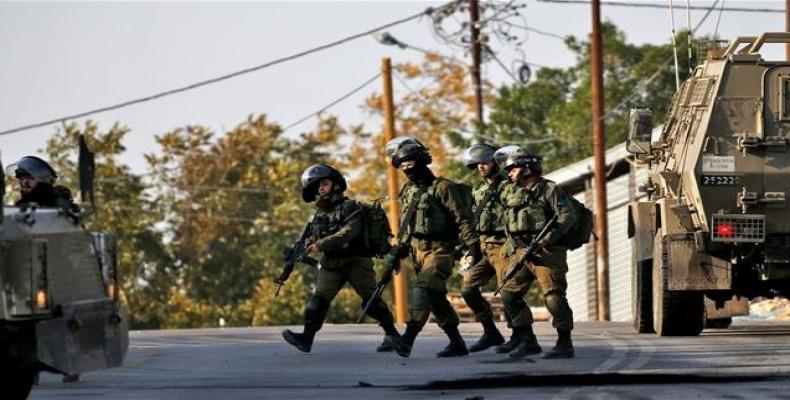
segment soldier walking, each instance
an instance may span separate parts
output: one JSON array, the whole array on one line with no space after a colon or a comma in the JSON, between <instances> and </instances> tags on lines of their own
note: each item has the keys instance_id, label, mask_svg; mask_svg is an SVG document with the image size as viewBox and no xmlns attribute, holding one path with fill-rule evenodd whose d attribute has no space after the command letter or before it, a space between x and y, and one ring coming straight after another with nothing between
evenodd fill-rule
<instances>
[{"instance_id":1,"label":"soldier walking","mask_svg":"<svg viewBox=\"0 0 790 400\"><path fill-rule=\"evenodd\" d=\"M483 351L493 346L502 345L505 341L495 324L491 306L482 296L481 289L491 278L504 275L508 266L508 260L502 251L502 247L506 239L504 225L504 208L499 198L501 187L507 180L493 159L496 148L488 144L474 144L463 153L463 162L468 169L477 169L482 181L473 189L474 207L473 223L480 239L483 256L482 261L472 265L465 271L462 289L462 295L466 303L474 313L476 321L482 324L484 332L480 339L469 347L470 352ZM510 340L508 346L517 340L515 333Z\"/></svg>"},{"instance_id":2,"label":"soldier walking","mask_svg":"<svg viewBox=\"0 0 790 400\"><path fill-rule=\"evenodd\" d=\"M308 300L304 313L304 329L302 333L296 333L287 329L282 332L283 337L287 342L303 352L310 352L315 335L321 328L330 306L331 301L348 281L365 304L375 290L376 280L371 257L366 255L361 234L363 222L361 205L343 195L347 187L345 179L339 171L329 165L317 164L307 168L301 176L302 196L305 203L316 201L317 211L311 223L312 235L306 249L312 253L322 253L314 294ZM386 304L379 298L369 308L367 314L378 321L385 333L385 342L399 353L408 350L403 344L399 334L394 325L394 318Z\"/></svg>"},{"instance_id":3,"label":"soldier walking","mask_svg":"<svg viewBox=\"0 0 790 400\"><path fill-rule=\"evenodd\" d=\"M557 215L557 223L539 243L539 249L511 282L515 283L514 288L518 287L519 292L503 292L503 301L510 315L513 328L520 334L521 342L509 355L514 358L542 352L532 329L532 314L523 297L533 281L537 280L544 298L546 306L553 318L553 325L559 334L556 344L543 358L569 358L575 356L571 338L571 331L573 327L573 315L566 298L567 282L567 248L563 243L563 237L577 220L577 215L566 194L553 182L542 177L541 159L517 146L507 146L496 151L494 158L501 167L505 169L512 184L504 187L501 194L502 202L506 205L505 216L506 228L517 247L525 247L553 216Z\"/></svg>"},{"instance_id":4,"label":"soldier walking","mask_svg":"<svg viewBox=\"0 0 790 400\"><path fill-rule=\"evenodd\" d=\"M411 287L410 316L402 338L405 345L411 348L418 334L426 323L431 313L450 340L449 344L437 354L438 358L468 355L468 349L458 329L459 317L446 297L447 290L446 281L450 276L455 262L454 249L460 238L469 248L473 263L479 262L482 257L478 235L473 228L471 205L459 184L434 175L428 166L433 161L429 150L418 141L412 138L398 137L386 144L386 152L395 168L400 168L408 179L401 190L400 198L405 210L413 204L417 205L413 220L408 222L412 237L409 250L416 263L416 277ZM408 254L398 254L402 258Z\"/></svg>"}]
</instances>

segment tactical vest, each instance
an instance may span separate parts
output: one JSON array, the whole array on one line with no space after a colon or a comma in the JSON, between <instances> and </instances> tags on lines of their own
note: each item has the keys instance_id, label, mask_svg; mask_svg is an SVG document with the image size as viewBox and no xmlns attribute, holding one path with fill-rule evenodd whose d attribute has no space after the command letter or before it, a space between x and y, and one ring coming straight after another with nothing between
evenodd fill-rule
<instances>
[{"instance_id":1,"label":"tactical vest","mask_svg":"<svg viewBox=\"0 0 790 400\"><path fill-rule=\"evenodd\" d=\"M445 207L436 196L437 184L441 181L438 177L432 183L418 198L416 198L420 191L416 185L410 185L406 187L402 197L404 200L404 211L413 201L417 201L417 204L412 228L412 232L415 237L424 239L437 240L449 238L455 234L456 229L452 219Z\"/></svg>"},{"instance_id":2,"label":"tactical vest","mask_svg":"<svg viewBox=\"0 0 790 400\"><path fill-rule=\"evenodd\" d=\"M342 210L343 208L341 203L334 208L333 210L329 211L318 210L315 215L311 224L312 238L315 241L331 235L339 231L342 226L343 219Z\"/></svg>"},{"instance_id":3,"label":"tactical vest","mask_svg":"<svg viewBox=\"0 0 790 400\"><path fill-rule=\"evenodd\" d=\"M510 233L515 235L526 234L534 234L540 231L545 224L550 219L551 213L545 206L539 197L546 186L542 183L538 183L531 190L526 188L514 185L508 185L508 189L503 192L503 199L506 207L505 214L505 221L507 228Z\"/></svg>"},{"instance_id":4,"label":"tactical vest","mask_svg":"<svg viewBox=\"0 0 790 400\"><path fill-rule=\"evenodd\" d=\"M497 182L492 185L484 183L475 188L472 194L474 199L474 214L477 218L475 228L479 234L493 236L503 236L505 229L505 220L504 218L505 210L499 198L502 182Z\"/></svg>"}]
</instances>

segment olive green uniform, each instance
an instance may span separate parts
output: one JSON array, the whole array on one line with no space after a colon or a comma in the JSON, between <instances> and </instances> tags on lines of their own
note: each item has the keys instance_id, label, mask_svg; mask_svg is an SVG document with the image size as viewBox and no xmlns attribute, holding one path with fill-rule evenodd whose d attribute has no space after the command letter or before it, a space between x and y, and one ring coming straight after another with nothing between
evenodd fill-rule
<instances>
[{"instance_id":1,"label":"olive green uniform","mask_svg":"<svg viewBox=\"0 0 790 400\"><path fill-rule=\"evenodd\" d=\"M492 278L496 276L499 282L506 272L509 265L509 259L503 250L503 246L506 240L504 220L504 208L500 200L500 193L502 186L506 184L503 176L498 176L493 183L481 182L472 192L474 200L474 213L478 216L475 227L480 237L481 247L484 257L484 261L471 266L467 271L463 282L462 293L467 304L474 313L477 322L494 319L490 304L481 296L479 290L484 285ZM518 291L518 287L511 280L503 291Z\"/></svg>"},{"instance_id":2,"label":"olive green uniform","mask_svg":"<svg viewBox=\"0 0 790 400\"><path fill-rule=\"evenodd\" d=\"M530 259L524 274L513 279L525 294L533 281L537 280L545 300L547 309L553 315L553 326L558 329L569 330L573 328L573 315L566 298L567 283L566 276L568 269L566 260L567 248L562 243L562 238L576 221L577 216L566 194L551 181L540 177L537 182L524 187L511 184L505 186L501 193L501 200L506 207L505 218L507 228L519 249L515 256L519 257L519 252L525 251L524 247L534 238L553 215L557 215L558 219L554 227L547 235L549 246L544 250L538 250L537 254ZM531 311L521 297L509 299L503 294L506 310L510 309L513 327L533 323Z\"/></svg>"},{"instance_id":3,"label":"olive green uniform","mask_svg":"<svg viewBox=\"0 0 790 400\"><path fill-rule=\"evenodd\" d=\"M403 186L400 196L402 204L408 205L417 200L416 210L410 229L412 230L411 253L416 263L416 277L413 282L410 299L411 306L409 323L422 328L432 311L439 326L445 329L457 327L459 323L459 317L447 299L446 279L450 276L455 262L454 249L459 239L468 246L480 246L478 236L473 227L471 203L462 186L444 178L430 176L429 181L419 185L411 180Z\"/></svg>"},{"instance_id":4,"label":"olive green uniform","mask_svg":"<svg viewBox=\"0 0 790 400\"><path fill-rule=\"evenodd\" d=\"M319 207L311 224L311 239L319 248L322 253L314 294L308 302L305 314L306 329L320 329L331 302L347 281L362 299L364 304L375 291L376 278L371 257L364 254L363 240L361 236L363 222L361 205L343 196L336 196L327 207ZM368 315L376 319L381 325L392 324L393 316L383 301L379 299L368 309Z\"/></svg>"}]
</instances>

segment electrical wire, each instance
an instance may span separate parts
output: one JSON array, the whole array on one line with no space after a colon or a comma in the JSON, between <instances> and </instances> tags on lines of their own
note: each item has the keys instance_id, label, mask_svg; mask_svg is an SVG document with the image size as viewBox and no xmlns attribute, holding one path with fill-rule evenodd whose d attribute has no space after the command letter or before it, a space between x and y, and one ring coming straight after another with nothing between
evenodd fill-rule
<instances>
[{"instance_id":1,"label":"electrical wire","mask_svg":"<svg viewBox=\"0 0 790 400\"><path fill-rule=\"evenodd\" d=\"M715 40L718 36L718 32L719 26L724 9L724 5L726 1L727 0L722 0L722 5L718 15L716 24L713 36Z\"/></svg>"},{"instance_id":2,"label":"electrical wire","mask_svg":"<svg viewBox=\"0 0 790 400\"><path fill-rule=\"evenodd\" d=\"M341 102L345 100L366 87L376 80L381 76L381 72L379 72L361 84L342 96L316 111L282 128L282 133L300 124L313 117L318 116L328 109Z\"/></svg>"},{"instance_id":3,"label":"electrical wire","mask_svg":"<svg viewBox=\"0 0 790 400\"><path fill-rule=\"evenodd\" d=\"M421 12L347 37L288 56L213 78L143 97L66 116L1 131L0 135L10 134L41 127L56 123L122 108L154 100L179 93L184 92L247 74L331 48L371 34L433 13L446 7L451 3L447 3L437 8L428 8Z\"/></svg>"},{"instance_id":4,"label":"electrical wire","mask_svg":"<svg viewBox=\"0 0 790 400\"><path fill-rule=\"evenodd\" d=\"M553 38L564 41L566 37L558 34L546 31L531 27L527 25L521 25L512 23L508 23L512 26L521 29L539 34L544 36Z\"/></svg>"},{"instance_id":5,"label":"electrical wire","mask_svg":"<svg viewBox=\"0 0 790 400\"><path fill-rule=\"evenodd\" d=\"M600 4L604 6L630 7L635 8L645 8L666 9L670 6L661 4L649 3L628 2L610 1L601 1ZM739 12L766 13L780 13L784 14L786 11L782 9L768 8L754 8L730 7L728 8L722 8L726 11ZM577 5L589 5L591 1L585 0L534 0L538 2L558 4ZM708 7L700 6L691 6L690 10L708 10Z\"/></svg>"}]
</instances>

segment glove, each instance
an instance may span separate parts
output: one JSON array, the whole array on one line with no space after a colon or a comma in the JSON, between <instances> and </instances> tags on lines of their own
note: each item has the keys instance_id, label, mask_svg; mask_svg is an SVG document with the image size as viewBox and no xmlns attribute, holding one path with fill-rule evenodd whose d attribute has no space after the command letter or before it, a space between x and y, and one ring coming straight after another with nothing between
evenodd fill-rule
<instances>
[{"instance_id":1,"label":"glove","mask_svg":"<svg viewBox=\"0 0 790 400\"><path fill-rule=\"evenodd\" d=\"M480 248L480 243L476 243L470 247L468 253L471 258L471 265L474 265L480 262L483 258L482 252Z\"/></svg>"},{"instance_id":2,"label":"glove","mask_svg":"<svg viewBox=\"0 0 790 400\"><path fill-rule=\"evenodd\" d=\"M400 259L397 255L393 254L388 254L385 258L385 265L392 265L393 270L396 274L399 272L400 268Z\"/></svg>"}]
</instances>

